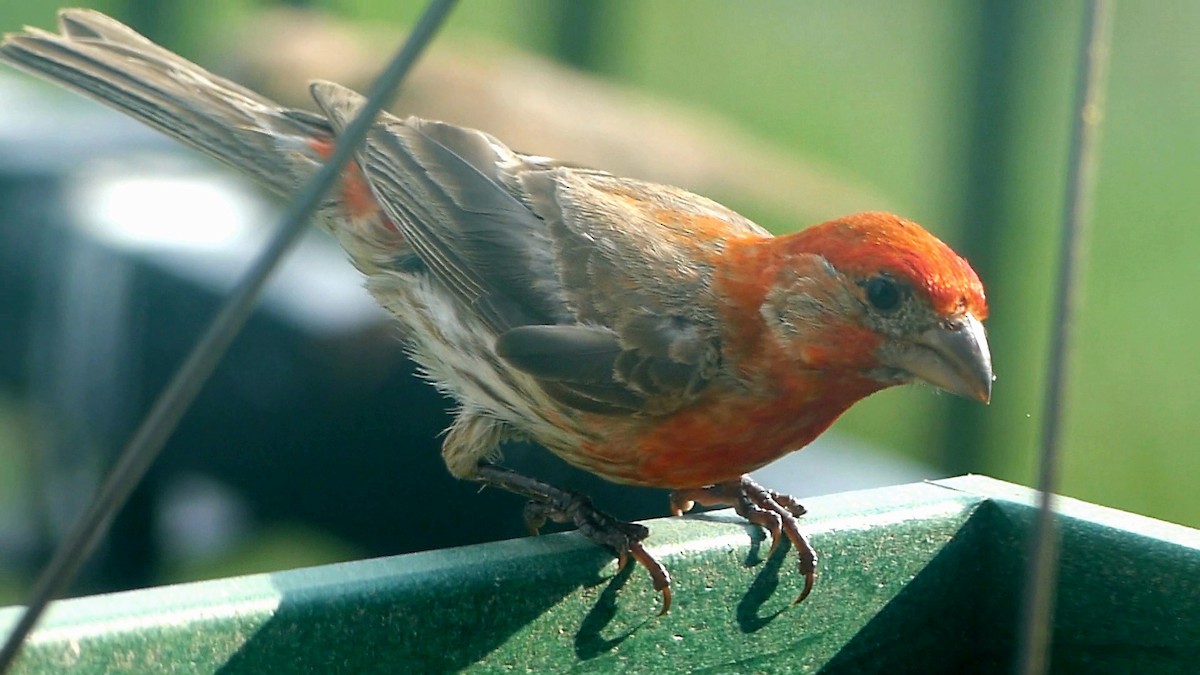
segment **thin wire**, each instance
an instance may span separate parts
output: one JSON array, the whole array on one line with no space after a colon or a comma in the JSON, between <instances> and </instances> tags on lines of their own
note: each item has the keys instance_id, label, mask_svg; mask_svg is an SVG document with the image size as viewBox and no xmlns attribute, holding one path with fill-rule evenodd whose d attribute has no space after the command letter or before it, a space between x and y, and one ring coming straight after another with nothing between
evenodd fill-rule
<instances>
[{"instance_id":1,"label":"thin wire","mask_svg":"<svg viewBox=\"0 0 1200 675\"><path fill-rule=\"evenodd\" d=\"M366 135L374 121L453 8L456 0L432 0L403 46L371 87L362 110L339 136L333 155L290 201L272 240L231 294L212 323L181 366L120 455L87 510L64 539L34 585L29 603L0 651L0 674L8 671L25 640L45 611L49 603L74 581L80 569L111 526L113 520L149 467L253 310L262 289L274 269L299 238L319 204Z\"/></svg>"},{"instance_id":2,"label":"thin wire","mask_svg":"<svg viewBox=\"0 0 1200 675\"><path fill-rule=\"evenodd\" d=\"M1063 236L1060 253L1054 315L1057 319L1052 328L1048 379L1044 404L1038 487L1039 506L1029 544L1030 550L1022 605L1017 670L1024 675L1040 675L1048 670L1052 634L1059 551L1058 527L1053 511L1054 495L1058 487L1062 437L1061 415L1067 404L1068 363L1079 284L1079 264L1090 211L1097 162L1096 143L1101 117L1111 32L1111 3L1107 0L1088 0L1085 4L1081 37L1062 228Z\"/></svg>"}]
</instances>

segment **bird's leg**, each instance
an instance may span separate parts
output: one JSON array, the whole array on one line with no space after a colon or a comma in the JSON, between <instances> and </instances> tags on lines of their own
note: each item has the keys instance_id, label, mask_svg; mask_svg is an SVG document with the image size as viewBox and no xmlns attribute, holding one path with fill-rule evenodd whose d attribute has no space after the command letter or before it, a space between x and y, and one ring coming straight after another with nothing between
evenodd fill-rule
<instances>
[{"instance_id":1,"label":"bird's leg","mask_svg":"<svg viewBox=\"0 0 1200 675\"><path fill-rule=\"evenodd\" d=\"M774 553L781 540L781 535L786 536L796 549L799 557L799 569L805 576L805 585L795 603L803 601L813 588L817 563L817 554L799 528L797 517L806 514L806 509L793 497L764 488L744 474L740 479L701 488L695 488L673 491L671 495L671 507L674 515L680 515L689 510L697 503L708 506L715 505L731 505L737 513L751 523L766 528L772 534L772 545L768 557Z\"/></svg>"},{"instance_id":2,"label":"bird's leg","mask_svg":"<svg viewBox=\"0 0 1200 675\"><path fill-rule=\"evenodd\" d=\"M663 604L660 616L670 610L672 598L669 572L643 547L642 542L649 534L649 529L639 524L621 521L595 508L589 498L578 493L562 489L527 476L490 464L480 464L474 478L482 483L504 489L529 499L524 512L526 525L531 534L536 534L548 519L560 523L572 522L585 537L614 551L618 557L619 570L623 570L631 558L648 571L655 589L662 595Z\"/></svg>"}]
</instances>

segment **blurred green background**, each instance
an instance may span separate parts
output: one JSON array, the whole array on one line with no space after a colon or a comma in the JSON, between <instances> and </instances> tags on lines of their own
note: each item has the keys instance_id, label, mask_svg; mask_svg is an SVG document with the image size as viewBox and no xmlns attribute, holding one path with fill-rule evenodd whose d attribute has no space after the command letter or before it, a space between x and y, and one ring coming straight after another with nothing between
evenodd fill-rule
<instances>
[{"instance_id":1,"label":"blurred green background","mask_svg":"<svg viewBox=\"0 0 1200 675\"><path fill-rule=\"evenodd\" d=\"M466 1L456 10L435 49L482 37L557 59L664 99L726 118L778 151L794 154L882 195L889 207L927 226L975 262L988 289L992 315L988 323L997 378L991 407L975 406L924 390L891 389L857 405L836 428L953 473L975 472L1033 485L1054 264L1061 207L1080 8L1079 2L991 1L834 2L675 0L561 2L557 0ZM1062 492L1084 500L1200 527L1200 455L1190 446L1200 435L1200 394L1195 383L1197 318L1192 290L1200 285L1200 67L1200 4L1189 0L1118 4L1097 191L1071 375ZM191 3L113 1L89 3L202 63L211 63L235 26L267 3L233 0ZM308 4L343 19L368 21L375 30L394 23L397 40L424 4L391 0L332 0ZM52 25L56 1L10 0L0 7L0 29ZM19 447L28 434L14 393L0 413L0 461L19 461ZM779 233L801 227L744 195L710 194ZM0 471L0 493L12 474Z\"/></svg>"}]
</instances>

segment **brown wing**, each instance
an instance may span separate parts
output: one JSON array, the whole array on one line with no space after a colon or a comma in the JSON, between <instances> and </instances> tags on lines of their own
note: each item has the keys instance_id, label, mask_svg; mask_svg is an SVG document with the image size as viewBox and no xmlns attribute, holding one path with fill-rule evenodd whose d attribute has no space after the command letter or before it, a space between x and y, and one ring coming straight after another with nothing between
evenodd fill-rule
<instances>
[{"instance_id":1,"label":"brown wing","mask_svg":"<svg viewBox=\"0 0 1200 675\"><path fill-rule=\"evenodd\" d=\"M467 307L473 308L497 336L496 350L510 365L537 378L545 390L567 406L605 414L663 414L695 400L720 366L720 342L710 294L712 262L730 238L770 235L726 208L677 189L645 184L514 152L484 133L428 120L384 117L372 132L358 162L381 203L436 279ZM315 83L313 97L340 131L361 105L361 97L335 84Z\"/></svg>"}]
</instances>

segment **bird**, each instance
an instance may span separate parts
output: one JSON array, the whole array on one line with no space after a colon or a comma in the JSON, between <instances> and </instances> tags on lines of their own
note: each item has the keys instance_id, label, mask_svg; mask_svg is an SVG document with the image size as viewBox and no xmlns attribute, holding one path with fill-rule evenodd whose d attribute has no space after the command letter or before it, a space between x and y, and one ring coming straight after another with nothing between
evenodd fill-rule
<instances>
[{"instance_id":1,"label":"bird","mask_svg":"<svg viewBox=\"0 0 1200 675\"><path fill-rule=\"evenodd\" d=\"M988 306L981 280L966 260L920 225L892 213L855 213L777 237L729 208L684 190L516 151L485 132L438 121L380 113L335 190L320 206L313 220L340 243L374 297L402 326L404 347L429 381L455 401L454 419L443 440L442 455L453 476L510 491L529 499L523 516L533 533L549 520L572 524L586 537L613 550L622 569L632 560L646 569L667 613L673 600L670 574L643 544L649 529L608 516L583 495L504 468L501 447L509 441L532 440L576 467L617 483L670 489L670 512L679 515L697 505L726 505L772 534L772 553L784 538L795 546L804 583L798 603L814 586L818 558L797 521L806 511L796 499L761 486L746 474L810 443L856 402L882 389L917 381L984 403L990 402L994 376L985 328ZM289 195L316 173L364 102L363 96L331 82L310 84L317 112L285 107L174 54L106 15L87 9L60 10L57 33L31 28L4 36L0 60L101 101L243 172L280 195Z\"/></svg>"}]
</instances>

